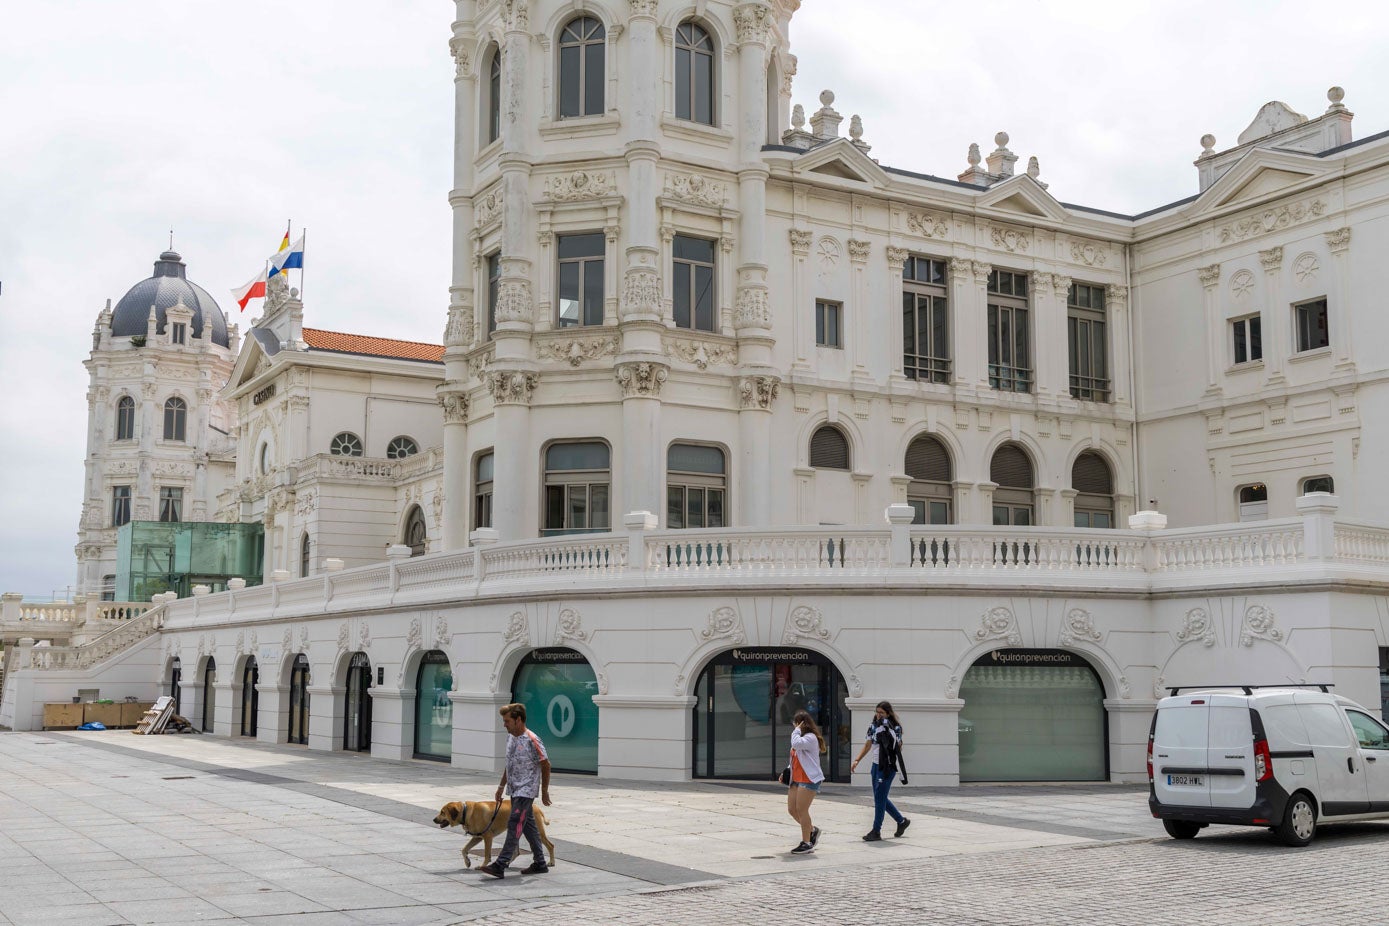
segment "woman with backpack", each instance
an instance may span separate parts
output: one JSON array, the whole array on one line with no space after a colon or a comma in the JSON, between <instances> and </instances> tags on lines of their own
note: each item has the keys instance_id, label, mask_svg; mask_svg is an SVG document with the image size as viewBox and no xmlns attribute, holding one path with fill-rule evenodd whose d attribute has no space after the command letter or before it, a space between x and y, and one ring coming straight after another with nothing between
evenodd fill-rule
<instances>
[{"instance_id":1,"label":"woman with backpack","mask_svg":"<svg viewBox=\"0 0 1389 926\"><path fill-rule=\"evenodd\" d=\"M896 823L895 837L902 836L912 821L901 814L888 798L889 791L899 768L905 768L901 758L902 728L890 702L882 701L877 704L873 721L870 725L863 748L851 764L851 772L855 770L860 761L871 755L870 777L874 798L874 817L872 829L863 837L864 841L881 841L881 828L885 814L891 816Z\"/></svg>"}]
</instances>

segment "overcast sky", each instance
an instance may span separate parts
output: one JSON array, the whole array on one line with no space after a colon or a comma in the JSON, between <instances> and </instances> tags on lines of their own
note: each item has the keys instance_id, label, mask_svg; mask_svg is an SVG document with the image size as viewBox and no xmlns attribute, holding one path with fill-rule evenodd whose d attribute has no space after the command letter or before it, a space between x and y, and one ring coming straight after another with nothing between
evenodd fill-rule
<instances>
[{"instance_id":1,"label":"overcast sky","mask_svg":"<svg viewBox=\"0 0 1389 926\"><path fill-rule=\"evenodd\" d=\"M447 302L453 65L446 48L454 5L446 0L380 0L212 3L183 0L46 0L7 4L0 25L0 590L44 597L75 581L74 545L81 503L90 331L100 308L149 275L171 227L190 274L245 331L229 291L251 277L277 245L287 219L308 230L305 322L313 327L433 342L441 340ZM1381 3L1201 2L1049 3L1002 0L969 6L914 0L806 0L792 23L793 52L800 58L794 99L813 113L821 89L834 89L841 114L861 114L872 156L889 165L951 178L965 169L969 143L989 152L995 132L1006 129L1022 166L1035 154L1052 193L1064 201L1131 214L1195 194L1198 139L1209 131L1227 148L1269 99L1312 117L1325 110L1327 87L1342 85L1360 138L1389 128L1389 17Z\"/></svg>"}]
</instances>

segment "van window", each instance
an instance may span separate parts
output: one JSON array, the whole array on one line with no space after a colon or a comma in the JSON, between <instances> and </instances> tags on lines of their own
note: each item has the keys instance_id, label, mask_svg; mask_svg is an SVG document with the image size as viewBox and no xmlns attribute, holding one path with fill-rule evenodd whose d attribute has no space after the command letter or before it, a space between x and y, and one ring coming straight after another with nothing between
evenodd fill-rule
<instances>
[{"instance_id":1,"label":"van window","mask_svg":"<svg viewBox=\"0 0 1389 926\"><path fill-rule=\"evenodd\" d=\"M1156 743L1168 748L1207 748L1207 712L1202 708L1178 708L1161 709L1158 713L1154 737Z\"/></svg>"},{"instance_id":2,"label":"van window","mask_svg":"<svg viewBox=\"0 0 1389 926\"><path fill-rule=\"evenodd\" d=\"M1306 727L1312 746L1327 746L1344 747L1350 744L1340 713L1336 708L1328 704L1312 704L1300 703L1295 706Z\"/></svg>"},{"instance_id":3,"label":"van window","mask_svg":"<svg viewBox=\"0 0 1389 926\"><path fill-rule=\"evenodd\" d=\"M1293 745L1302 746L1311 745L1303 723L1294 704L1284 704L1260 708L1260 715L1264 725L1266 734L1274 749Z\"/></svg>"},{"instance_id":4,"label":"van window","mask_svg":"<svg viewBox=\"0 0 1389 926\"><path fill-rule=\"evenodd\" d=\"M1368 715L1348 709L1346 713L1350 721L1361 747L1372 749L1389 749L1389 736L1383 726Z\"/></svg>"},{"instance_id":5,"label":"van window","mask_svg":"<svg viewBox=\"0 0 1389 926\"><path fill-rule=\"evenodd\" d=\"M1248 708L1243 706L1216 706L1210 708L1209 731L1208 746L1213 749L1248 747L1252 742L1252 731Z\"/></svg>"}]
</instances>

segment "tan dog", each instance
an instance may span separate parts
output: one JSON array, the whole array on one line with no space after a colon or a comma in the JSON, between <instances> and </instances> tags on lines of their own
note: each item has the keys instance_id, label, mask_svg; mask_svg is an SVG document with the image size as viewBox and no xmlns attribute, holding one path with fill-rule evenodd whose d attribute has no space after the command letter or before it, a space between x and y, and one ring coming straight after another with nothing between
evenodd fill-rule
<instances>
[{"instance_id":1,"label":"tan dog","mask_svg":"<svg viewBox=\"0 0 1389 926\"><path fill-rule=\"evenodd\" d=\"M481 841L484 846L484 864L490 864L492 860L491 848L493 839L504 834L510 814L511 802L508 798L499 804L490 801L448 802L442 808L432 821L442 829L460 825L471 838L461 852L464 858L465 866L471 868L470 851ZM555 864L556 860L554 847L546 833L546 818L540 807L534 807L533 811L540 839L547 848L550 865Z\"/></svg>"}]
</instances>

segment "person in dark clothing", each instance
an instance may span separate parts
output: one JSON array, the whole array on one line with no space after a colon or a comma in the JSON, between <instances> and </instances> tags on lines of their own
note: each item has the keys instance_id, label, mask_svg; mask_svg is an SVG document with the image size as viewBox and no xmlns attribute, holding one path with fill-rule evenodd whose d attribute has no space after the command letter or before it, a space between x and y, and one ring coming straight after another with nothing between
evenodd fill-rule
<instances>
[{"instance_id":1,"label":"person in dark clothing","mask_svg":"<svg viewBox=\"0 0 1389 926\"><path fill-rule=\"evenodd\" d=\"M881 841L881 828L885 814L896 822L895 838L902 836L912 821L899 812L888 797L893 780L902 764L900 754L903 732L891 704L883 700L876 707L873 721L868 729L866 740L860 752L851 764L851 773L865 757L871 756L870 777L874 799L874 817L872 829L862 838L866 841Z\"/></svg>"}]
</instances>

